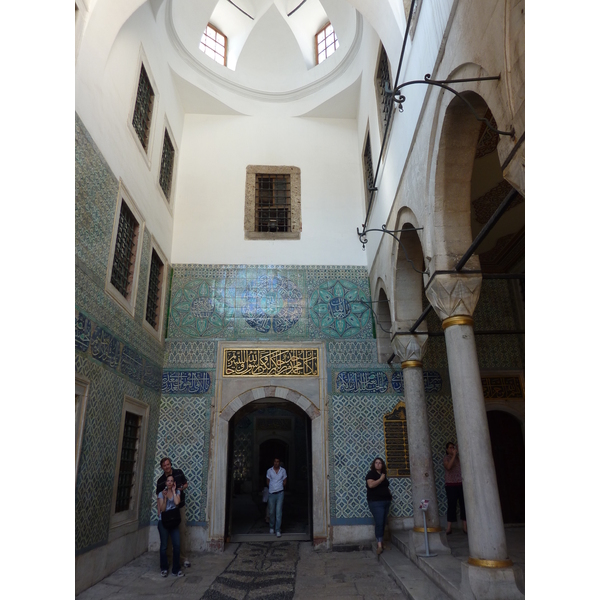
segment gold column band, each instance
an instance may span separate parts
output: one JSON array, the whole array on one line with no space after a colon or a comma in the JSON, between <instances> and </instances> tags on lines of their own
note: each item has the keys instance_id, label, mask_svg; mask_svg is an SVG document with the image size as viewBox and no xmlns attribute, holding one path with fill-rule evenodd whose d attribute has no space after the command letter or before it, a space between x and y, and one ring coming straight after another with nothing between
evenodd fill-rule
<instances>
[{"instance_id":1,"label":"gold column band","mask_svg":"<svg viewBox=\"0 0 600 600\"><path fill-rule=\"evenodd\" d=\"M509 567L513 565L513 561L509 559L505 560L493 560L477 559L470 557L468 559L468 564L475 566L481 567L492 568L505 568Z\"/></svg>"},{"instance_id":2,"label":"gold column band","mask_svg":"<svg viewBox=\"0 0 600 600\"><path fill-rule=\"evenodd\" d=\"M458 325L468 325L473 326L474 321L472 317L465 315L459 315L450 317L443 320L442 325L443 330L451 326Z\"/></svg>"},{"instance_id":3,"label":"gold column band","mask_svg":"<svg viewBox=\"0 0 600 600\"><path fill-rule=\"evenodd\" d=\"M423 365L421 361L413 360L408 360L401 363L401 368L406 368L417 367L422 368Z\"/></svg>"},{"instance_id":4,"label":"gold column band","mask_svg":"<svg viewBox=\"0 0 600 600\"><path fill-rule=\"evenodd\" d=\"M428 533L438 532L442 532L442 528L438 527L428 527L427 530ZM413 527L413 531L417 532L421 532L424 533L424 528L422 527Z\"/></svg>"}]
</instances>

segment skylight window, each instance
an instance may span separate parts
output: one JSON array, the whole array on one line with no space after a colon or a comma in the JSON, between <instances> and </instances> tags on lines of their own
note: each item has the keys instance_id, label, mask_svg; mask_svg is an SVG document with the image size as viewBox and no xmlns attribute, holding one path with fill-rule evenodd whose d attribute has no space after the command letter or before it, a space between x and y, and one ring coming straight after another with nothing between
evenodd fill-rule
<instances>
[{"instance_id":1,"label":"skylight window","mask_svg":"<svg viewBox=\"0 0 600 600\"><path fill-rule=\"evenodd\" d=\"M336 34L330 22L325 27L316 34L315 38L316 44L317 64L319 64L334 53L340 45Z\"/></svg>"},{"instance_id":2,"label":"skylight window","mask_svg":"<svg viewBox=\"0 0 600 600\"><path fill-rule=\"evenodd\" d=\"M226 66L227 37L225 36L213 26L209 23L206 27L202 35L199 47L201 51L221 65Z\"/></svg>"}]
</instances>

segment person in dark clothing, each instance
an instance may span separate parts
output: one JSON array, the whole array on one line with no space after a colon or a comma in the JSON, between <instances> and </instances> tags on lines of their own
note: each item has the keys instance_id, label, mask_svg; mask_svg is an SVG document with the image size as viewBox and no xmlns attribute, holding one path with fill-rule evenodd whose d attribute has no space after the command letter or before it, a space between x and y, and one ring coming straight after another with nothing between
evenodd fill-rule
<instances>
[{"instance_id":1,"label":"person in dark clothing","mask_svg":"<svg viewBox=\"0 0 600 600\"><path fill-rule=\"evenodd\" d=\"M172 462L170 458L165 457L161 459L160 467L163 471L163 475L158 479L156 486L156 495L166 490L166 481L168 476L173 476L176 484L176 488L180 493L180 500L179 505L181 517L181 522L179 526L180 540L180 551L181 561L184 567L192 566L188 559L189 553L189 543L185 515L185 491L188 487L188 482L182 470L172 468Z\"/></svg>"},{"instance_id":2,"label":"person in dark clothing","mask_svg":"<svg viewBox=\"0 0 600 600\"><path fill-rule=\"evenodd\" d=\"M386 476L387 471L385 463L380 457L376 457L372 463L370 470L366 477L367 495L367 501L371 512L375 520L375 534L377 541L377 554L383 553L383 541L384 531L392 500L392 496L389 487L389 481Z\"/></svg>"}]
</instances>

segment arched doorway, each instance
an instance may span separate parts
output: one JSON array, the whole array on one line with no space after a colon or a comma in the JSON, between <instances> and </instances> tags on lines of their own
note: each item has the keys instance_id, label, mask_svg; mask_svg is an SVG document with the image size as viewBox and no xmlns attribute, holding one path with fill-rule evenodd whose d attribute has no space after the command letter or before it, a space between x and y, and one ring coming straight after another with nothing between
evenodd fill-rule
<instances>
[{"instance_id":1,"label":"arched doorway","mask_svg":"<svg viewBox=\"0 0 600 600\"><path fill-rule=\"evenodd\" d=\"M266 485L266 472L273 464L274 458L279 458L288 475L285 493L282 526L283 540L312 540L311 505L311 424L309 416L293 403L266 398L246 405L235 414L229 424L229 438L227 495L226 538L233 542L268 541L272 539L266 519L266 506L263 502L263 490Z\"/></svg>"},{"instance_id":2,"label":"arched doorway","mask_svg":"<svg viewBox=\"0 0 600 600\"><path fill-rule=\"evenodd\" d=\"M525 446L520 422L516 417L506 411L490 410L487 415L489 429L503 519L504 523L525 523Z\"/></svg>"}]
</instances>

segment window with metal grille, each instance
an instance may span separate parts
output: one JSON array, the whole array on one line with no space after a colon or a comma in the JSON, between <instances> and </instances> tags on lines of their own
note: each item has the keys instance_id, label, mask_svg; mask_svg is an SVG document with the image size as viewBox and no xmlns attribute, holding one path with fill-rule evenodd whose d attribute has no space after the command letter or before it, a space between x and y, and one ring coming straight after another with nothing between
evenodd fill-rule
<instances>
[{"instance_id":1,"label":"window with metal grille","mask_svg":"<svg viewBox=\"0 0 600 600\"><path fill-rule=\"evenodd\" d=\"M221 65L226 66L227 37L209 23L206 27L202 35L199 47L201 51Z\"/></svg>"},{"instance_id":2,"label":"window with metal grille","mask_svg":"<svg viewBox=\"0 0 600 600\"><path fill-rule=\"evenodd\" d=\"M115 509L115 513L129 510L133 494L135 483L136 467L140 438L142 417L133 413L126 412L122 441Z\"/></svg>"},{"instance_id":3,"label":"window with metal grille","mask_svg":"<svg viewBox=\"0 0 600 600\"><path fill-rule=\"evenodd\" d=\"M380 120L383 128L385 128L390 120L393 113L393 96L385 94L385 88L386 84L391 91L392 87L392 83L390 80L388 59L385 51L382 46L377 73L377 81L379 97L379 104L378 102Z\"/></svg>"},{"instance_id":4,"label":"window with metal grille","mask_svg":"<svg viewBox=\"0 0 600 600\"><path fill-rule=\"evenodd\" d=\"M152 114L155 95L145 68L142 63L132 123L145 152L148 150Z\"/></svg>"},{"instance_id":5,"label":"window with metal grille","mask_svg":"<svg viewBox=\"0 0 600 600\"><path fill-rule=\"evenodd\" d=\"M160 185L168 201L170 198L171 189L174 167L175 150L168 133L167 129L165 129L164 135L160 173Z\"/></svg>"},{"instance_id":6,"label":"window with metal grille","mask_svg":"<svg viewBox=\"0 0 600 600\"><path fill-rule=\"evenodd\" d=\"M317 62L318 65L334 53L340 45L336 34L330 22L325 27L316 34L315 38Z\"/></svg>"},{"instance_id":7,"label":"window with metal grille","mask_svg":"<svg viewBox=\"0 0 600 600\"><path fill-rule=\"evenodd\" d=\"M363 163L364 175L367 192L366 202L368 207L369 199L371 194L370 190L375 187L374 184L374 175L370 139L370 134L367 134L363 156Z\"/></svg>"},{"instance_id":8,"label":"window with metal grille","mask_svg":"<svg viewBox=\"0 0 600 600\"><path fill-rule=\"evenodd\" d=\"M146 321L156 330L158 330L160 313L160 307L163 267L163 263L153 248L151 259L146 312Z\"/></svg>"},{"instance_id":9,"label":"window with metal grille","mask_svg":"<svg viewBox=\"0 0 600 600\"><path fill-rule=\"evenodd\" d=\"M139 224L132 212L124 201L122 200L115 246L114 257L111 275L111 284L122 294L125 299L129 299L133 279L138 236L139 228Z\"/></svg>"},{"instance_id":10,"label":"window with metal grille","mask_svg":"<svg viewBox=\"0 0 600 600\"><path fill-rule=\"evenodd\" d=\"M291 195L290 174L284 174L270 175L257 173L255 191L255 232L286 232L291 231Z\"/></svg>"}]
</instances>

